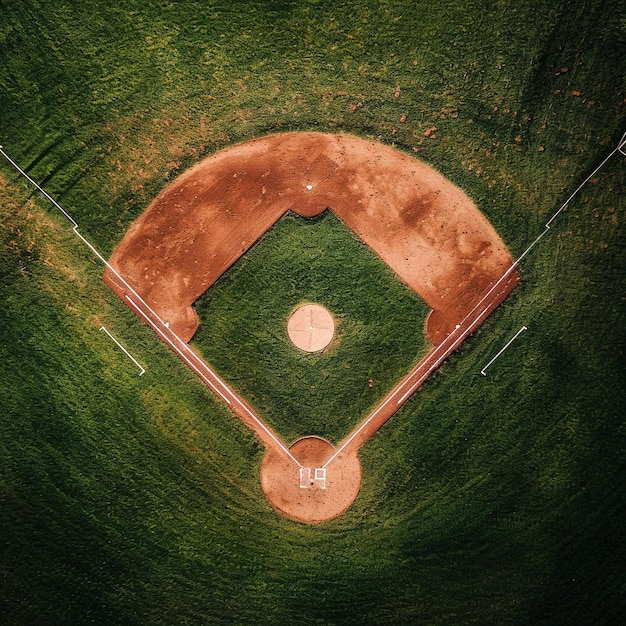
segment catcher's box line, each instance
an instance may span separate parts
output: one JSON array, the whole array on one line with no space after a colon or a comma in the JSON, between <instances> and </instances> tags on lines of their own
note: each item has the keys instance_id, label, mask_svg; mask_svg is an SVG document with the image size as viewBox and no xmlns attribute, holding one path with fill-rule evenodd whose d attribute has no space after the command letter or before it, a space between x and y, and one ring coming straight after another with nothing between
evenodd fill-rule
<instances>
[{"instance_id":1,"label":"catcher's box line","mask_svg":"<svg viewBox=\"0 0 626 626\"><path fill-rule=\"evenodd\" d=\"M143 375L146 371L134 357L130 353L108 330L105 326L101 326L99 331L104 331L107 335L124 353L140 370L139 376Z\"/></svg>"},{"instance_id":2,"label":"catcher's box line","mask_svg":"<svg viewBox=\"0 0 626 626\"><path fill-rule=\"evenodd\" d=\"M194 351L171 330L168 323L163 321L160 317L136 291L110 264L102 255L78 230L78 224L70 214L49 194L6 154L2 146L0 146L0 152L8 162L53 204L71 223L73 231L92 252L112 273L120 282L141 304L140 306L127 295L126 298L134 305L136 310L140 310L143 317L149 324L200 378L231 407L234 400L238 407L246 413L298 467L302 467L283 442L251 411L210 367L196 355ZM215 383L205 376L193 361L201 363L203 368L210 373ZM173 338L168 337L159 326L167 329ZM157 324L146 315L146 311L157 320ZM215 382L222 386L223 392L218 389Z\"/></svg>"}]
</instances>

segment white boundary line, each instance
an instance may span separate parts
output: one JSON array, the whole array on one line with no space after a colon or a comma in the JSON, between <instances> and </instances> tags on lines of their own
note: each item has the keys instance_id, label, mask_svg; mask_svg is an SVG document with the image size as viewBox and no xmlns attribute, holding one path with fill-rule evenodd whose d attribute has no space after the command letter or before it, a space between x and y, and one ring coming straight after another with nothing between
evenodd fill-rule
<instances>
[{"instance_id":1,"label":"white boundary line","mask_svg":"<svg viewBox=\"0 0 626 626\"><path fill-rule=\"evenodd\" d=\"M164 331L148 319L150 325L166 344L170 346L192 370L223 400L232 408L233 402L246 413L298 466L302 467L286 446L236 395L221 379L204 360L203 360L164 323L163 325L174 338L169 337ZM126 299L137 309L141 311L141 306L126 294ZM207 372L213 377L214 381L207 377L203 370ZM215 382L220 383L223 392L216 386ZM143 310L142 315L147 318Z\"/></svg>"},{"instance_id":2,"label":"white boundary line","mask_svg":"<svg viewBox=\"0 0 626 626\"><path fill-rule=\"evenodd\" d=\"M605 158L584 180L545 224L545 229L504 273L465 317L456 330L465 323L520 262L545 235L550 229L553 222L587 183L618 151L626 156L623 149L626 144L626 133L624 133L617 145ZM76 234L120 281L162 325L169 329L169 325L160 318L141 297L83 236L78 232L78 223L44 190L9 157L0 144L0 152L8 162L46 197L73 225L73 230ZM364 429L396 394L392 391L388 398L362 423L322 466L324 468ZM153 324L151 325L169 344L204 381L230 405L231 403L198 369L168 337ZM245 410L262 429L301 467L300 463L291 454L285 444L272 433L263 422L238 400L238 405ZM401 397L396 403L402 405L414 391L431 372L439 366L437 358L432 365ZM450 346L446 345L448 339L455 337L454 331L434 350L434 355L443 345L452 352L465 338L465 333L460 333ZM239 400L232 391L202 360L201 362L221 384L229 395ZM197 355L174 333L170 331L178 342L197 359ZM470 326L482 316L490 307L486 307L471 321ZM140 308L127 295L126 297L138 308ZM527 327L523 327L514 338ZM490 362L481 373L489 366Z\"/></svg>"},{"instance_id":3,"label":"white boundary line","mask_svg":"<svg viewBox=\"0 0 626 626\"><path fill-rule=\"evenodd\" d=\"M99 331L104 331L110 338L138 368L139 368L140 372L139 376L143 375L146 370L140 364L121 343L103 326L101 326Z\"/></svg>"},{"instance_id":4,"label":"white boundary line","mask_svg":"<svg viewBox=\"0 0 626 626\"><path fill-rule=\"evenodd\" d=\"M163 321L160 317L136 291L109 263L91 243L79 232L77 223L67 211L19 166L8 156L0 144L0 152L8 162L54 205L72 224L72 230L91 251L120 282L141 304L137 304L129 295L125 296L134 307L142 312L143 316L149 324L163 339L204 382L221 398L231 407L233 401L272 439L281 450L300 467L303 467L292 454L284 443L247 407L215 372L175 333L169 329L169 323ZM169 337L146 315L145 311L149 312L163 327L167 328L173 339ZM216 382L211 380L201 371L201 367L209 372ZM215 383L219 383L223 390L222 392Z\"/></svg>"},{"instance_id":5,"label":"white boundary line","mask_svg":"<svg viewBox=\"0 0 626 626\"><path fill-rule=\"evenodd\" d=\"M486 307L482 308L486 300L488 300L494 291L499 288L504 281L509 278L510 274L518 267L519 259L514 262L483 296L481 299L470 311L456 327L435 349L433 355L441 348L445 348L444 355L440 358L446 358L466 337L466 331L458 333L459 328L467 326L469 328L488 311L490 304ZM422 375L398 401L398 404L403 404L419 385L423 382L424 377ZM474 313L480 308L480 313L476 314ZM450 347L446 343L451 343Z\"/></svg>"},{"instance_id":6,"label":"white boundary line","mask_svg":"<svg viewBox=\"0 0 626 626\"><path fill-rule=\"evenodd\" d=\"M522 332L527 330L527 328L524 324L520 329L498 353L485 365L481 371L482 375L486 376L486 371L490 366L517 338Z\"/></svg>"},{"instance_id":7,"label":"white boundary line","mask_svg":"<svg viewBox=\"0 0 626 626\"><path fill-rule=\"evenodd\" d=\"M626 133L624 133L618 145L618 149L625 157L626 155L626 151L625 153L624 148L626 145Z\"/></svg>"},{"instance_id":8,"label":"white boundary line","mask_svg":"<svg viewBox=\"0 0 626 626\"><path fill-rule=\"evenodd\" d=\"M447 358L466 337L468 333L465 329L459 333L460 323L454 331L447 336L431 353L432 363L422 374L396 402L397 407L403 405L406 401L432 372L440 366L441 362ZM410 383L411 373L387 395L386 399L362 422L358 426L322 466L324 468L342 452L375 418L393 400L405 384ZM464 323L469 317L515 267L513 264L507 271L463 320ZM486 307L476 316L472 320L468 327L470 328L490 307Z\"/></svg>"},{"instance_id":9,"label":"white boundary line","mask_svg":"<svg viewBox=\"0 0 626 626\"><path fill-rule=\"evenodd\" d=\"M453 332L449 334L443 342L433 350L433 357L441 347L445 347L444 357L455 349L465 338L465 332L455 338L455 332L466 323L468 319L492 294L535 246L547 233L551 229L550 225L585 185L614 155L618 151L626 156L623 149L626 145L626 133L624 133L617 145L601 163L592 171L548 221L544 229L504 273L465 317ZM342 452L371 422L389 403L404 384L409 382L410 375L396 388L392 389L385 400L357 427L324 464L323 469ZM401 406L422 383L440 364L440 357L438 356L433 363L409 388L396 403ZM489 306L476 316L469 325L470 326L486 312ZM448 346L451 339L455 340Z\"/></svg>"}]
</instances>

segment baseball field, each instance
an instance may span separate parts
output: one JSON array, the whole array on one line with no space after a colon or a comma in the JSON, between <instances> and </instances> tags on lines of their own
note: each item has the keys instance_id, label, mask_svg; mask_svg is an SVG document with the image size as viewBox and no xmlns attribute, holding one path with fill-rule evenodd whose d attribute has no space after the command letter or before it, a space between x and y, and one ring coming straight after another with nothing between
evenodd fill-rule
<instances>
[{"instance_id":1,"label":"baseball field","mask_svg":"<svg viewBox=\"0 0 626 626\"><path fill-rule=\"evenodd\" d=\"M449 2L353 0L158 2L143 0L109 3L17 0L0 5L0 621L9 624L618 624L624 612L624 380L626 147L626 10L618 0ZM392 416L358 441L359 488L349 506L320 524L283 514L260 479L268 453L266 441L207 382L168 349L169 322L155 333L113 291L102 261L121 262L121 250L156 199L166 197L201 164L264 142L268 136L375 145L379 153L434 170L466 196L504 245L500 258L518 259L519 284L404 402ZM289 207L266 201L276 216L213 276L210 289L171 290L173 285L201 284L205 271L161 284L157 274L175 270L175 253L190 265L210 258L209 241L193 249L195 232L217 233L218 211L235 216L234 183L218 177L209 196L219 210L204 224L205 214L179 211L175 246L164 236L141 239L142 251L163 248L132 276L152 305L189 296L180 328L188 345L288 447L309 436L337 447L441 341L428 314L435 307L443 335L454 333L454 316L466 301L452 289L385 257L384 231L361 229L339 182L329 212L317 181L328 181L328 150L320 161L310 142L302 144L303 186ZM309 353L296 348L287 332L288 317L303 303L319 303L332 313L335 334L325 349ZM353 176L382 195L363 211L389 227L400 208L384 200L404 197L400 178L361 166ZM478 286L476 246L461 245L468 284ZM270 180L275 189L301 171L295 168ZM432 214L451 229L444 205ZM266 168L272 151L253 165ZM437 246L450 245L452 228Z\"/></svg>"}]
</instances>

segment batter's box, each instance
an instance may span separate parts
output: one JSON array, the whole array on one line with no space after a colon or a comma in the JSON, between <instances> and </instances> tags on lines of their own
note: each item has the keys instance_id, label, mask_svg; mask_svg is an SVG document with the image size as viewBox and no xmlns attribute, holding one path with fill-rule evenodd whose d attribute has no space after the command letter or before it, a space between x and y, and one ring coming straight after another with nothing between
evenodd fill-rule
<instances>
[{"instance_id":1,"label":"batter's box","mask_svg":"<svg viewBox=\"0 0 626 626\"><path fill-rule=\"evenodd\" d=\"M316 487L322 489L326 489L326 468L321 467L312 469L308 467L300 467L300 488L307 488Z\"/></svg>"}]
</instances>

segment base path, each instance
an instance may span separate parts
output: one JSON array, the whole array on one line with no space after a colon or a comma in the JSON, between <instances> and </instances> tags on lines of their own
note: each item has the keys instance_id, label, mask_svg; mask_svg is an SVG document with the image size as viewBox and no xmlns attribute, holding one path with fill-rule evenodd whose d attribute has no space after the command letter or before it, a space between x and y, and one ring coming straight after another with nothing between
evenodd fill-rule
<instances>
[{"instance_id":1,"label":"base path","mask_svg":"<svg viewBox=\"0 0 626 626\"><path fill-rule=\"evenodd\" d=\"M318 522L343 514L358 493L362 474L356 451L396 412L427 378L502 301L520 280L514 262L497 233L464 192L426 164L384 145L351 136L315 133L288 133L265 137L228 148L202 161L168 186L133 224L112 255L103 279L261 439L267 450L260 476L264 491L276 511L303 522ZM434 347L336 449L323 439L306 437L289 448L233 390L187 345L200 323L192 304L288 210L309 218L330 209L389 265L400 278L432 307L425 330ZM324 349L312 344L314 325L309 314L309 324L295 333L309 336L309 348Z\"/></svg>"}]
</instances>

